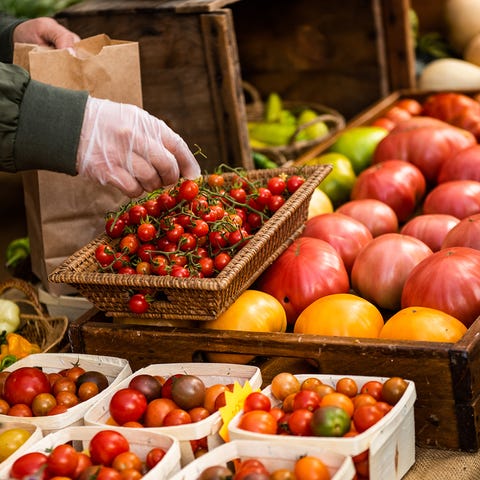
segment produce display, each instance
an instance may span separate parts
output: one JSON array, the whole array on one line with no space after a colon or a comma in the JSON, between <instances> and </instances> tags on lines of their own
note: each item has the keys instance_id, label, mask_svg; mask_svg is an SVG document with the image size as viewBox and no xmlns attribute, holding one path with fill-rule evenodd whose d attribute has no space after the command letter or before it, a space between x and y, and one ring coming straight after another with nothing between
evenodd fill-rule
<instances>
[{"instance_id":1,"label":"produce display","mask_svg":"<svg viewBox=\"0 0 480 480\"><path fill-rule=\"evenodd\" d=\"M309 217L301 236L256 281L254 287L273 296L282 303L287 313L288 331L324 335L457 342L480 314L480 278L478 242L478 220L480 213L480 179L478 175L477 134L480 101L461 93L443 92L416 98L402 98L384 110L368 125L351 127L340 133L323 153L305 162L312 165L333 161L332 183L328 184L328 178L319 186L330 198L334 208ZM350 184L340 182L345 168L337 163L339 159L350 161L353 172ZM341 260L340 267L323 252L331 246ZM360 315L365 302L369 304L370 313ZM302 267L301 260L309 259L308 269Z\"/></svg>"}]
</instances>

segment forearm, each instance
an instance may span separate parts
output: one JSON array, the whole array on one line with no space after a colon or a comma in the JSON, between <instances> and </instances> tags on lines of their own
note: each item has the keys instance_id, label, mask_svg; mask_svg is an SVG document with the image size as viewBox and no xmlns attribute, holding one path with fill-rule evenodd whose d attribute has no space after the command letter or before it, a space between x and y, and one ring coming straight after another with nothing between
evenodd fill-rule
<instances>
[{"instance_id":1,"label":"forearm","mask_svg":"<svg viewBox=\"0 0 480 480\"><path fill-rule=\"evenodd\" d=\"M0 64L0 170L14 172L32 169L52 170L76 175L76 154L88 93L62 89L31 80L28 72L15 65Z\"/></svg>"}]
</instances>

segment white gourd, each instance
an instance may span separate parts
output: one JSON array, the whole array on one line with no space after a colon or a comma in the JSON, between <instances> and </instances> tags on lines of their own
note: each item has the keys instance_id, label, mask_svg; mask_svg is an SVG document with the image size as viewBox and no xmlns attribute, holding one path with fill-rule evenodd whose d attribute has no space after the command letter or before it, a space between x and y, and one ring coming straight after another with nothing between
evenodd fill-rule
<instances>
[{"instance_id":1,"label":"white gourd","mask_svg":"<svg viewBox=\"0 0 480 480\"><path fill-rule=\"evenodd\" d=\"M441 58L433 61L426 65L419 76L418 83L418 88L422 90L467 90L480 88L480 67L464 60L453 58Z\"/></svg>"}]
</instances>

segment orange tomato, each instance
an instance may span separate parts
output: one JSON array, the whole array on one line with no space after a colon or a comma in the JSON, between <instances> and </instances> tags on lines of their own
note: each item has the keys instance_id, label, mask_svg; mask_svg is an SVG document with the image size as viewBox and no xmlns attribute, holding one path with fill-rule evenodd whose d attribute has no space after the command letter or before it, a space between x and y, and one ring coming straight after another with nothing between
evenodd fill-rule
<instances>
[{"instance_id":1,"label":"orange tomato","mask_svg":"<svg viewBox=\"0 0 480 480\"><path fill-rule=\"evenodd\" d=\"M310 456L304 456L298 460L295 464L294 469L295 478L298 480L330 480L330 474L328 469L324 463L318 458Z\"/></svg>"},{"instance_id":2,"label":"orange tomato","mask_svg":"<svg viewBox=\"0 0 480 480\"><path fill-rule=\"evenodd\" d=\"M342 393L336 392L332 392L322 397L320 404L320 406L327 406L327 405L339 407L346 411L351 418L354 411L354 404L351 398L346 395Z\"/></svg>"},{"instance_id":3,"label":"orange tomato","mask_svg":"<svg viewBox=\"0 0 480 480\"><path fill-rule=\"evenodd\" d=\"M312 334L330 336L337 336L371 338L377 338L384 324L383 318L381 313L376 306L364 299L356 295L347 293L339 293L324 296L315 301L302 311L296 321L294 328L294 333Z\"/></svg>"},{"instance_id":4,"label":"orange tomato","mask_svg":"<svg viewBox=\"0 0 480 480\"><path fill-rule=\"evenodd\" d=\"M436 342L447 342L456 343L465 333L468 329L464 324L454 317L442 311L427 307L419 307L407 307L402 309L396 313L386 322L379 335L379 338L401 340L425 341Z\"/></svg>"},{"instance_id":5,"label":"orange tomato","mask_svg":"<svg viewBox=\"0 0 480 480\"><path fill-rule=\"evenodd\" d=\"M260 332L285 332L287 324L286 313L281 303L273 296L264 292L250 289L243 292L231 306L214 320L203 322L202 327L207 329L234 330ZM239 354L219 353L207 353L206 355L208 362L245 364L252 360L255 356Z\"/></svg>"}]
</instances>

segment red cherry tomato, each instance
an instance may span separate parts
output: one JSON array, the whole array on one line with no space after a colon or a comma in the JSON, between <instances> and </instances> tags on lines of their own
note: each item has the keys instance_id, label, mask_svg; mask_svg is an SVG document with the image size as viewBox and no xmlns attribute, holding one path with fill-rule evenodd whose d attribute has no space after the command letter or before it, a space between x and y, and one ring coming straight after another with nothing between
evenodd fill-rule
<instances>
[{"instance_id":1,"label":"red cherry tomato","mask_svg":"<svg viewBox=\"0 0 480 480\"><path fill-rule=\"evenodd\" d=\"M147 405L147 401L145 395L138 390L128 387L117 390L110 399L109 408L110 416L120 425L133 421L139 421L145 412Z\"/></svg>"},{"instance_id":2,"label":"red cherry tomato","mask_svg":"<svg viewBox=\"0 0 480 480\"><path fill-rule=\"evenodd\" d=\"M90 456L93 464L110 466L116 456L123 452L130 451L130 446L128 440L120 432L113 430L102 430L94 435L91 439L89 446Z\"/></svg>"}]
</instances>

